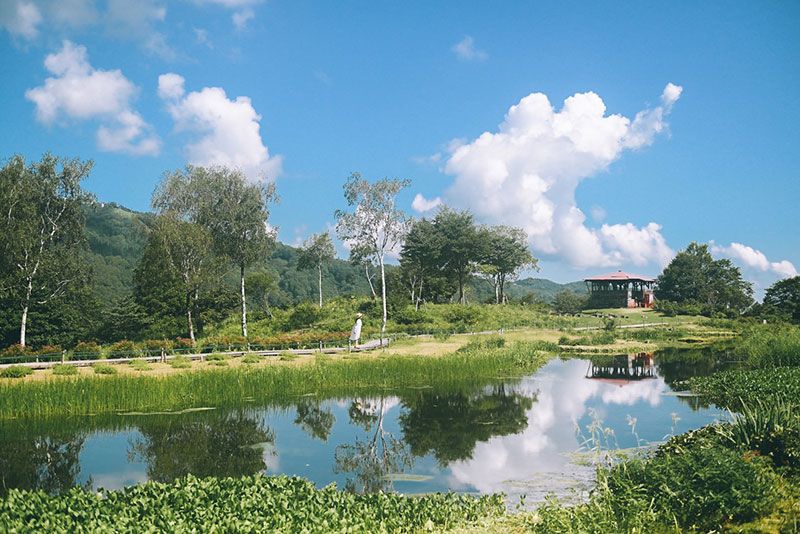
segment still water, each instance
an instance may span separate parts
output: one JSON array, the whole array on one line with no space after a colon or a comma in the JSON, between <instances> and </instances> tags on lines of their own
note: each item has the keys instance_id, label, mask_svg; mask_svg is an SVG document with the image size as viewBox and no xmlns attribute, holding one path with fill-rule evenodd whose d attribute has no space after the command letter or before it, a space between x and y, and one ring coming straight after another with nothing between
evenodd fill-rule
<instances>
[{"instance_id":1,"label":"still water","mask_svg":"<svg viewBox=\"0 0 800 534\"><path fill-rule=\"evenodd\" d=\"M553 360L535 374L521 379L500 379L463 390L442 392L423 387L388 391L383 394L337 399L299 398L289 405L215 409L178 414L116 415L62 419L51 421L16 421L0 423L0 494L10 488L39 488L55 493L73 486L114 489L150 480L166 481L190 473L200 476L236 476L261 472L304 476L321 486L332 483L358 491L393 490L408 494L451 490L469 493L505 492L513 503L524 494L528 503L540 502L548 492L579 500L591 487L599 449L617 450L644 447L725 417L722 411L697 399L674 394L680 381L696 374L706 374L721 365L719 355L660 353L653 358L647 355L608 357L593 361L581 359Z\"/></svg>"}]
</instances>

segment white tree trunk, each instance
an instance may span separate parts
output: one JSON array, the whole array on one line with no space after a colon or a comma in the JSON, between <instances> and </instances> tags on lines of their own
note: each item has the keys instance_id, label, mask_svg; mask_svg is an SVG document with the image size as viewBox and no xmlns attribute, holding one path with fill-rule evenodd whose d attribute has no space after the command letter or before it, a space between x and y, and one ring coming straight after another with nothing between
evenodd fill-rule
<instances>
[{"instance_id":1,"label":"white tree trunk","mask_svg":"<svg viewBox=\"0 0 800 534\"><path fill-rule=\"evenodd\" d=\"M241 291L240 295L241 299L241 321L242 333L243 337L248 338L247 325L247 317L245 286L245 268L243 264L240 267L240 278L241 286L240 284Z\"/></svg>"},{"instance_id":2,"label":"white tree trunk","mask_svg":"<svg viewBox=\"0 0 800 534\"><path fill-rule=\"evenodd\" d=\"M20 331L20 335L19 342L21 346L26 347L26 331L27 317L29 308L26 304L23 309L21 320Z\"/></svg>"},{"instance_id":3,"label":"white tree trunk","mask_svg":"<svg viewBox=\"0 0 800 534\"><path fill-rule=\"evenodd\" d=\"M318 270L319 280L318 278L319 286L319 304L320 310L323 306L323 302L322 281L322 277L321 264L318 265Z\"/></svg>"},{"instance_id":4,"label":"white tree trunk","mask_svg":"<svg viewBox=\"0 0 800 534\"><path fill-rule=\"evenodd\" d=\"M377 298L377 296L371 277L369 273L369 265L365 264L365 275L368 281L369 286L372 294L373 299Z\"/></svg>"},{"instance_id":5,"label":"white tree trunk","mask_svg":"<svg viewBox=\"0 0 800 534\"><path fill-rule=\"evenodd\" d=\"M19 344L24 347L26 346L26 337L27 319L30 305L30 301L32 293L33 286L32 282L32 278L28 278L28 284L26 290L26 298L21 317L20 326L20 333Z\"/></svg>"},{"instance_id":6,"label":"white tree trunk","mask_svg":"<svg viewBox=\"0 0 800 534\"><path fill-rule=\"evenodd\" d=\"M387 320L387 313L386 290L386 284L384 262L384 258L381 256L379 260L381 274L382 306L382 315L381 338L381 344L383 344L383 339L386 328Z\"/></svg>"},{"instance_id":7,"label":"white tree trunk","mask_svg":"<svg viewBox=\"0 0 800 534\"><path fill-rule=\"evenodd\" d=\"M190 339L194 345L195 341L195 337L193 321L191 307L191 303L187 308L187 315L189 335Z\"/></svg>"}]
</instances>

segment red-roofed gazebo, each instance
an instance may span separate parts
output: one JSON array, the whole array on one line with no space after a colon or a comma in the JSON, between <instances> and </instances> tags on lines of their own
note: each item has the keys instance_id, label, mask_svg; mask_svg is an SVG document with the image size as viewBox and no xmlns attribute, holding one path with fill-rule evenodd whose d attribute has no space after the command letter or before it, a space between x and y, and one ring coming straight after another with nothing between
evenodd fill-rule
<instances>
[{"instance_id":1,"label":"red-roofed gazebo","mask_svg":"<svg viewBox=\"0 0 800 534\"><path fill-rule=\"evenodd\" d=\"M601 275L586 278L585 282L590 294L588 305L591 308L652 307L654 302L653 291L655 279L650 277L627 273L622 270Z\"/></svg>"}]
</instances>

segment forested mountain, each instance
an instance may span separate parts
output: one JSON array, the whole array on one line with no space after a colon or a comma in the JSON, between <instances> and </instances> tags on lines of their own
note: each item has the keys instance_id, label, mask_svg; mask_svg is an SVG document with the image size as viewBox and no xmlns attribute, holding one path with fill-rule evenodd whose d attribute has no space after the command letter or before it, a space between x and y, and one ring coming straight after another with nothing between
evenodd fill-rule
<instances>
[{"instance_id":1,"label":"forested mountain","mask_svg":"<svg viewBox=\"0 0 800 534\"><path fill-rule=\"evenodd\" d=\"M153 219L153 214L133 211L113 203L96 203L86 207L86 235L90 251L89 257L93 275L93 287L95 295L102 301L113 301L130 294L133 282L133 271L142 254L147 238L147 234Z\"/></svg>"},{"instance_id":2,"label":"forested mountain","mask_svg":"<svg viewBox=\"0 0 800 534\"><path fill-rule=\"evenodd\" d=\"M141 257L154 216L150 213L137 212L114 203L95 203L87 208L86 232L90 251L94 292L100 302L110 303L132 293L133 285L133 271ZM278 242L264 266L253 270L266 272L278 287L270 293L271 305L283 306L305 301L315 301L317 293L317 273L313 270L297 270L298 249ZM370 292L363 268L355 266L344 260L338 259L323 266L323 292L326 298L344 295L366 295ZM507 292L510 298L519 299L531 294L548 303L558 291L569 289L578 293L586 293L584 282L562 284L539 278L527 278L509 283ZM490 282L474 281L472 291L474 301L480 302L494 295ZM236 283L235 273L231 272L229 281L233 288Z\"/></svg>"},{"instance_id":3,"label":"forested mountain","mask_svg":"<svg viewBox=\"0 0 800 534\"><path fill-rule=\"evenodd\" d=\"M130 294L133 288L133 272L142 255L154 217L151 213L137 212L113 203L95 203L87 208L86 219L86 232L90 253L90 260L93 271L93 283L94 291L100 302L112 302ZM298 249L278 242L262 268L254 267L253 272L266 272L278 285L269 297L273 305L289 305L307 300L315 300L317 292L317 273L312 270L297 270ZM363 269L343 260L335 260L323 267L323 291L326 298L349 294L362 295L370 293ZM236 273L230 272L231 287L236 287Z\"/></svg>"},{"instance_id":4,"label":"forested mountain","mask_svg":"<svg viewBox=\"0 0 800 534\"><path fill-rule=\"evenodd\" d=\"M511 283L507 293L513 298L519 298L527 294L533 293L546 302L551 302L557 293L564 290L570 290L579 294L588 294L588 289L583 281L578 281L560 284L547 279L537 278L527 278Z\"/></svg>"}]
</instances>

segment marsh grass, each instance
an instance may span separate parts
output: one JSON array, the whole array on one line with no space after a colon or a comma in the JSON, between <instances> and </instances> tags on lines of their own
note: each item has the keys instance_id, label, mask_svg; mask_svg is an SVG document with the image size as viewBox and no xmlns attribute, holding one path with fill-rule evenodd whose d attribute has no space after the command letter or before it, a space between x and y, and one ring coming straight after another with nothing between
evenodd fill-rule
<instances>
[{"instance_id":1,"label":"marsh grass","mask_svg":"<svg viewBox=\"0 0 800 534\"><path fill-rule=\"evenodd\" d=\"M256 402L278 401L313 392L331 398L348 397L355 389L359 392L424 385L445 389L494 380L498 377L523 376L538 369L552 356L547 351L554 344L518 342L502 348L487 348L477 344L471 349L439 357L401 356L350 360L318 358L302 365L240 366L220 369L214 372L195 371L159 376L124 374L101 380L89 376L24 383L6 381L0 385L0 418L92 414L134 410L141 411L182 409L203 406L240 406L247 397Z\"/></svg>"}]
</instances>

